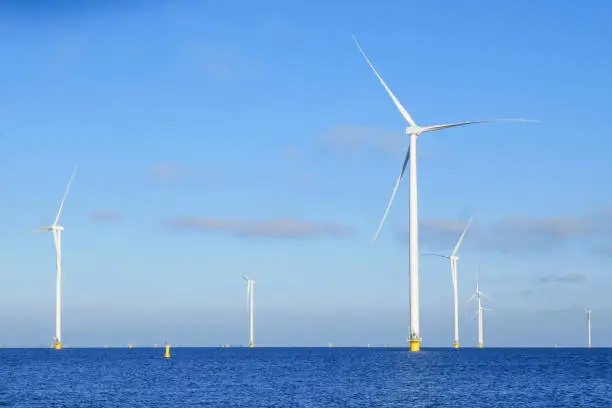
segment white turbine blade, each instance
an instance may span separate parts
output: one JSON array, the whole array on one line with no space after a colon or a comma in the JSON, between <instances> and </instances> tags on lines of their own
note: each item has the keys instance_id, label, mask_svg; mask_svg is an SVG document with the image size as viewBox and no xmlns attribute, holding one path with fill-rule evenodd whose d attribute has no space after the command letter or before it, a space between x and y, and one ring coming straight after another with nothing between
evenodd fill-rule
<instances>
[{"instance_id":1,"label":"white turbine blade","mask_svg":"<svg viewBox=\"0 0 612 408\"><path fill-rule=\"evenodd\" d=\"M479 292L482 297L487 299L493 302L494 302L496 301L486 295L481 291Z\"/></svg>"},{"instance_id":2,"label":"white turbine blade","mask_svg":"<svg viewBox=\"0 0 612 408\"><path fill-rule=\"evenodd\" d=\"M55 220L53 225L57 225L59 221L60 216L63 209L64 203L70 187L76 173L78 167L75 167L75 168L70 178L67 186L65 191Z\"/></svg>"},{"instance_id":3,"label":"white turbine blade","mask_svg":"<svg viewBox=\"0 0 612 408\"><path fill-rule=\"evenodd\" d=\"M245 274L241 274L241 276L244 280L249 281L249 279Z\"/></svg>"},{"instance_id":4,"label":"white turbine blade","mask_svg":"<svg viewBox=\"0 0 612 408\"><path fill-rule=\"evenodd\" d=\"M387 207L383 217L373 238L372 241L373 242L376 240L381 230L388 215L393 201L396 194L401 181L409 160L410 149L408 148L402 168L400 174L397 179L393 192Z\"/></svg>"},{"instance_id":5,"label":"white turbine blade","mask_svg":"<svg viewBox=\"0 0 612 408\"><path fill-rule=\"evenodd\" d=\"M433 253L425 253L420 255L425 256L435 256L447 259L450 259L450 257L446 255Z\"/></svg>"},{"instance_id":6,"label":"white turbine blade","mask_svg":"<svg viewBox=\"0 0 612 408\"><path fill-rule=\"evenodd\" d=\"M44 228L39 228L34 230L30 230L30 232L35 233L47 231L50 231L51 229L51 227L42 227Z\"/></svg>"},{"instance_id":7,"label":"white turbine blade","mask_svg":"<svg viewBox=\"0 0 612 408\"><path fill-rule=\"evenodd\" d=\"M468 299L467 303L471 302L476 296L478 293L476 292Z\"/></svg>"},{"instance_id":8,"label":"white turbine blade","mask_svg":"<svg viewBox=\"0 0 612 408\"><path fill-rule=\"evenodd\" d=\"M61 241L60 232L56 230L57 231L53 231L53 237L54 243L56 250L57 254L61 254Z\"/></svg>"},{"instance_id":9,"label":"white turbine blade","mask_svg":"<svg viewBox=\"0 0 612 408\"><path fill-rule=\"evenodd\" d=\"M247 287L246 300L246 304L247 312L249 309L249 304L250 294L251 288L250 281L247 281Z\"/></svg>"},{"instance_id":10,"label":"white turbine blade","mask_svg":"<svg viewBox=\"0 0 612 408\"><path fill-rule=\"evenodd\" d=\"M455 256L458 251L466 233L472 222L474 217L471 217L468 222L459 239L453 251L451 256Z\"/></svg>"},{"instance_id":11,"label":"white turbine blade","mask_svg":"<svg viewBox=\"0 0 612 408\"><path fill-rule=\"evenodd\" d=\"M416 124L409 114L392 92L385 82L374 67L365 53L357 40L353 34L353 38L358 48L368 64L375 74L393 101L395 105L402 115L407 122L412 126L417 126Z\"/></svg>"},{"instance_id":12,"label":"white turbine blade","mask_svg":"<svg viewBox=\"0 0 612 408\"><path fill-rule=\"evenodd\" d=\"M426 132L437 131L454 127L464 126L474 124L484 123L499 122L509 121L514 122L525 122L540 123L536 120L526 119L518 119L496 119L486 120L470 121L446 124L427 126L423 127L422 132Z\"/></svg>"},{"instance_id":13,"label":"white turbine blade","mask_svg":"<svg viewBox=\"0 0 612 408\"><path fill-rule=\"evenodd\" d=\"M472 316L472 320L476 318L478 315L478 311L476 311L476 313Z\"/></svg>"},{"instance_id":14,"label":"white turbine blade","mask_svg":"<svg viewBox=\"0 0 612 408\"><path fill-rule=\"evenodd\" d=\"M494 311L492 309L488 308L482 307L482 310L490 311Z\"/></svg>"}]
</instances>

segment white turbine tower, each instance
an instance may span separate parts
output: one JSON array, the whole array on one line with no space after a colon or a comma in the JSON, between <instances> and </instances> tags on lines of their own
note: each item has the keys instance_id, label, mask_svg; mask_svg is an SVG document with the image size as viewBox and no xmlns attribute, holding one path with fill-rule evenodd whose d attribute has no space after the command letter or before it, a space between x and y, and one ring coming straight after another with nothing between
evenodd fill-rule
<instances>
[{"instance_id":1,"label":"white turbine tower","mask_svg":"<svg viewBox=\"0 0 612 408\"><path fill-rule=\"evenodd\" d=\"M62 304L61 278L62 264L61 234L64 229L64 227L59 224L60 217L63 209L64 203L72 182L76 173L77 168L75 167L64 193L57 215L52 225L38 229L37 231L51 231L53 235L54 244L56 251L56 268L57 272L56 293L56 333L54 339L54 347L58 350L62 348L61 324Z\"/></svg>"},{"instance_id":2,"label":"white turbine tower","mask_svg":"<svg viewBox=\"0 0 612 408\"><path fill-rule=\"evenodd\" d=\"M410 253L409 257L410 315L410 350L415 352L420 350L421 339L420 334L419 309L418 270L418 224L416 147L417 137L423 133L438 131L450 128L488 122L507 121L536 122L531 120L521 119L497 119L472 121L426 126L418 126L396 97L376 70L354 36L354 41L368 64L388 94L403 117L410 124L405 128L405 132L410 138L410 142L401 171L386 210L373 239L376 239L382 228L408 163L410 164L409 171L409 249Z\"/></svg>"},{"instance_id":3,"label":"white turbine tower","mask_svg":"<svg viewBox=\"0 0 612 408\"><path fill-rule=\"evenodd\" d=\"M457 254L464 237L473 220L473 217L471 217L459 238L450 256L440 254L430 253L424 255L436 256L449 259L450 263L453 288L454 304L454 348L457 349L460 347L459 342L459 325L458 302L458 289L457 266L457 261L459 258Z\"/></svg>"},{"instance_id":4,"label":"white turbine tower","mask_svg":"<svg viewBox=\"0 0 612 408\"><path fill-rule=\"evenodd\" d=\"M588 343L587 347L590 348L592 347L591 338L591 312L593 312L589 309L584 310L587 314L587 320L588 338Z\"/></svg>"},{"instance_id":5,"label":"white turbine tower","mask_svg":"<svg viewBox=\"0 0 612 408\"><path fill-rule=\"evenodd\" d=\"M254 286L255 280L249 279L245 274L240 275L247 281L247 305L249 312L250 323L249 326L250 327L249 334L249 347L254 348L254 300L253 302L254 294Z\"/></svg>"},{"instance_id":6,"label":"white turbine tower","mask_svg":"<svg viewBox=\"0 0 612 408\"><path fill-rule=\"evenodd\" d=\"M476 291L470 298L468 302L472 301L477 296L478 305L478 309L477 313L478 317L478 348L483 348L484 343L483 342L483 311L485 310L489 311L492 309L484 308L482 304L481 298L488 298L483 292L479 290L479 285L477 280Z\"/></svg>"}]
</instances>

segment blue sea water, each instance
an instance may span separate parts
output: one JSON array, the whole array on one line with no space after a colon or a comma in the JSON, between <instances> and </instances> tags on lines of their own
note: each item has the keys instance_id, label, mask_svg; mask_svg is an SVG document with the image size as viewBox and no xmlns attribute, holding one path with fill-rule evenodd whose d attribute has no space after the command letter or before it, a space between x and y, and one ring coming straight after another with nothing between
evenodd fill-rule
<instances>
[{"instance_id":1,"label":"blue sea water","mask_svg":"<svg viewBox=\"0 0 612 408\"><path fill-rule=\"evenodd\" d=\"M513 407L612 407L612 349L427 349L415 354L404 349L374 348L173 348L171 360L162 359L163 349L125 349L0 349L0 407L131 407L273 407L277 408L294 407Z\"/></svg>"}]
</instances>

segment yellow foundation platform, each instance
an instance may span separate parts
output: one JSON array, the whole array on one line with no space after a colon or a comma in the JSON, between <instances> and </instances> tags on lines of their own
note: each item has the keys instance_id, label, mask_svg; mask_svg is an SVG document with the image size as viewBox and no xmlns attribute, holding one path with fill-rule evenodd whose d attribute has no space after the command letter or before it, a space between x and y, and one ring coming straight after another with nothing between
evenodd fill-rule
<instances>
[{"instance_id":1,"label":"yellow foundation platform","mask_svg":"<svg viewBox=\"0 0 612 408\"><path fill-rule=\"evenodd\" d=\"M479 343L478 346L478 348L483 348L483 344L481 343Z\"/></svg>"},{"instance_id":2,"label":"yellow foundation platform","mask_svg":"<svg viewBox=\"0 0 612 408\"><path fill-rule=\"evenodd\" d=\"M410 351L413 352L419 352L420 350L420 339L411 339L410 341L409 339L410 347Z\"/></svg>"},{"instance_id":3,"label":"yellow foundation platform","mask_svg":"<svg viewBox=\"0 0 612 408\"><path fill-rule=\"evenodd\" d=\"M164 358L167 359L171 358L170 349L170 345L166 343L165 348Z\"/></svg>"},{"instance_id":4,"label":"yellow foundation platform","mask_svg":"<svg viewBox=\"0 0 612 408\"><path fill-rule=\"evenodd\" d=\"M459 349L460 347L459 343L454 343L453 348L455 349Z\"/></svg>"}]
</instances>

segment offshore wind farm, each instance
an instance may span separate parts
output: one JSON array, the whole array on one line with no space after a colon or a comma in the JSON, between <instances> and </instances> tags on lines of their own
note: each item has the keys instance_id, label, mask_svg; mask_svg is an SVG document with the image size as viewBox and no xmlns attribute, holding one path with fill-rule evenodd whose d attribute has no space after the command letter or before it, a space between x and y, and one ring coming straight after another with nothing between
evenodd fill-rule
<instances>
[{"instance_id":1,"label":"offshore wind farm","mask_svg":"<svg viewBox=\"0 0 612 408\"><path fill-rule=\"evenodd\" d=\"M449 260L453 293L453 327L454 331L453 348L457 350L460 346L459 339L459 307L457 262L459 258L457 255L466 233L473 221L474 217L470 217L460 235L450 255L445 255L437 253L429 253L419 254L418 249L418 223L416 161L416 145L417 137L424 133L482 123L507 121L530 122L538 122L530 119L498 119L482 120L426 126L418 126L376 70L354 35L353 39L359 51L409 126L404 130L410 141L400 173L397 179L390 199L381 221L374 235L372 242L376 241L390 212L391 207L406 169L410 163L409 172L409 250L410 326L408 341L410 351L417 352L421 350L421 343L419 317L418 259L420 255L441 257ZM61 200L57 216L51 226L38 229L37 231L52 231L56 253L56 333L53 339L53 348L60 351L63 347L61 331L62 294L61 290L62 276L62 257L61 232L65 229L59 223L66 198L76 172L75 167ZM254 349L254 281L244 274L240 275L247 283L247 309L249 317L249 337L248 346ZM467 302L477 299L478 335L477 348L483 348L483 311L490 310L482 306L481 298L485 295L480 291L477 282L476 291ZM590 321L590 310L587 310L589 339L587 348L591 348ZM169 352L167 344L166 349L166 356ZM128 348L133 348L132 342Z\"/></svg>"},{"instance_id":2,"label":"offshore wind farm","mask_svg":"<svg viewBox=\"0 0 612 408\"><path fill-rule=\"evenodd\" d=\"M0 174L4 223L0 232L2 284L0 323L0 407L91 406L122 408L145 406L292 407L612 406L612 310L607 289L612 283L612 191L600 182L610 171L607 117L612 98L608 90L612 4L594 4L581 8L559 2L554 8L534 2L454 4L379 2L350 5L317 1L302 4L217 2L67 2L0 2L3 68L0 78L0 144L4 159Z\"/></svg>"}]
</instances>

